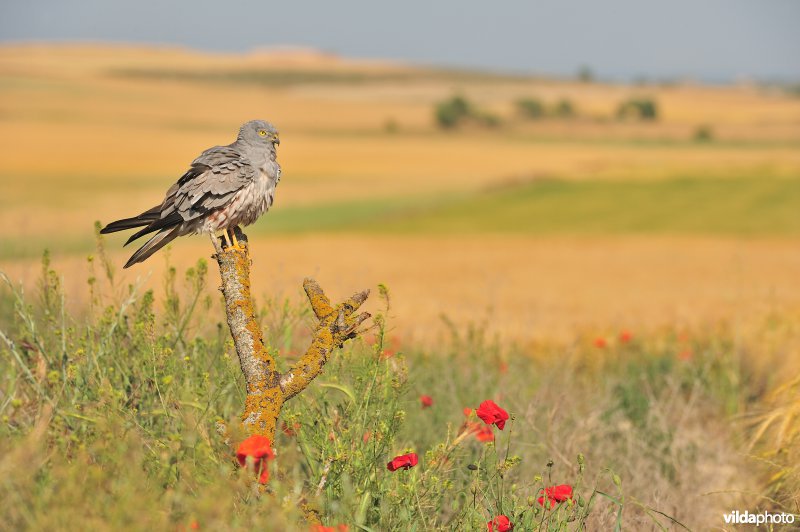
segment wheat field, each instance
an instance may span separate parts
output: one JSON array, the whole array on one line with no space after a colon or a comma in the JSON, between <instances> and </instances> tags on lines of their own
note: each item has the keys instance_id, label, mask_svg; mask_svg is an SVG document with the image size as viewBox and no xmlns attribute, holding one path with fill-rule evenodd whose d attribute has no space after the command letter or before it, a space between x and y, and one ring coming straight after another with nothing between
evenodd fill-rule
<instances>
[{"instance_id":1,"label":"wheat field","mask_svg":"<svg viewBox=\"0 0 800 532\"><path fill-rule=\"evenodd\" d=\"M478 322L501 313L491 326L522 341L550 333L567 336L582 326L658 326L679 321L696 326L776 308L797 310L800 297L796 216L800 169L800 98L752 85L717 87L692 84L629 86L443 71L379 62L358 62L308 51L222 55L187 50L90 45L10 45L0 48L0 178L1 268L29 285L34 280L31 265L47 247L71 278L82 278L84 258L93 251L92 223L134 214L153 205L201 148L230 141L238 124L255 116L270 119L283 131L280 159L285 171L274 210L251 231L261 291L294 294L301 276L318 272L351 284L387 282L399 292L397 327L428 337L441 332L439 314ZM557 217L600 193L580 186L553 204L522 203L509 215L507 202L495 192L545 182L622 183L621 193L608 193L596 215ZM432 105L454 93L504 118L504 126L442 133L433 122ZM660 189L627 199L624 188L683 179L721 180L719 188L693 200L677 189L674 206L651 215L663 196ZM533 96L547 103L569 97L579 111L578 119L527 122L514 115L514 100ZM615 105L632 94L655 97L662 111L656 123L615 121ZM180 266L211 253L207 240L197 237L176 241L170 256ZM756 185L776 182L779 189L726 198L728 178ZM126 274L132 279L164 268L159 257ZM713 128L714 142L692 142L692 131L701 124ZM121 238L110 239L109 251L122 263ZM446 214L453 199L465 199L458 216ZM371 212L371 217L357 216L344 228L338 226L353 212ZM515 228L525 225L532 234L518 234ZM605 222L616 216L624 219L616 225ZM779 215L772 198L782 198ZM419 284L423 272L432 282ZM397 211L389 221L381 213ZM747 199L760 193L760 204Z\"/></svg>"},{"instance_id":2,"label":"wheat field","mask_svg":"<svg viewBox=\"0 0 800 532\"><path fill-rule=\"evenodd\" d=\"M525 530L723 530L725 516L735 508L799 513L798 330L800 306L800 97L785 87L746 82L716 87L687 80L625 84L523 76L348 59L306 49L216 55L178 48L83 43L0 45L0 499L0 521L13 529L196 530L332 530L501 530L502 518ZM246 231L252 258L252 288L267 348L284 368L303 353L316 326L300 288L305 277L315 277L335 302L367 286L374 291L364 308L377 317L370 327L330 358L319 378L283 410L265 468L272 476L261 492L234 449L245 436L235 431L247 392L225 322L210 242L203 236L181 238L142 265L120 270L132 250L118 234L96 239L95 227L154 206L202 148L231 142L240 123L253 118L269 119L280 128L282 177L273 209ZM452 129L437 123L436 110L456 96L469 103L470 118ZM656 120L622 119L617 108L632 98L656 102ZM547 115L533 120L519 112L522 99L543 104ZM489 423L476 412L489 400L506 418ZM557 114L565 101L573 116Z\"/></svg>"}]
</instances>

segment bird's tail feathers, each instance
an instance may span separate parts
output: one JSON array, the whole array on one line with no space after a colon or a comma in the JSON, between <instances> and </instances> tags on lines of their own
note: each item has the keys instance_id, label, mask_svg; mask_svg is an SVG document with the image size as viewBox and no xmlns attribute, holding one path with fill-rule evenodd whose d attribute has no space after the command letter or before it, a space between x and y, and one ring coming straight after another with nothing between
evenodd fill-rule
<instances>
[{"instance_id":1,"label":"bird's tail feathers","mask_svg":"<svg viewBox=\"0 0 800 532\"><path fill-rule=\"evenodd\" d=\"M160 230L167 230L183 222L182 218L176 211L171 214L163 218L158 217L147 225L142 229L131 235L124 245L126 246L135 240L147 234Z\"/></svg>"},{"instance_id":2,"label":"bird's tail feathers","mask_svg":"<svg viewBox=\"0 0 800 532\"><path fill-rule=\"evenodd\" d=\"M124 230L148 225L155 221L159 218L160 205L148 210L134 217L118 220L109 224L100 230L100 233L105 234L116 232Z\"/></svg>"},{"instance_id":3,"label":"bird's tail feathers","mask_svg":"<svg viewBox=\"0 0 800 532\"><path fill-rule=\"evenodd\" d=\"M127 268L137 263L141 263L178 236L179 225L174 227L165 229L160 231L152 237L140 248L135 252L127 262L123 268Z\"/></svg>"}]
</instances>

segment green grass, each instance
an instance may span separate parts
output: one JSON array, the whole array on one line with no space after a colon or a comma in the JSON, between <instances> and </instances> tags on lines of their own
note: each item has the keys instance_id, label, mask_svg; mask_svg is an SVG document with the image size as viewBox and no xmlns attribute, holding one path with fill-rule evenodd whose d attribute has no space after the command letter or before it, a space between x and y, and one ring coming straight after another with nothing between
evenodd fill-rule
<instances>
[{"instance_id":1,"label":"green grass","mask_svg":"<svg viewBox=\"0 0 800 532\"><path fill-rule=\"evenodd\" d=\"M387 217L400 216L421 206L431 206L437 203L437 198L415 198L402 197L340 202L335 202L282 209L276 207L267 214L256 227L256 232L279 233L288 233L326 231L351 231L370 227L370 225Z\"/></svg>"},{"instance_id":2,"label":"green grass","mask_svg":"<svg viewBox=\"0 0 800 532\"><path fill-rule=\"evenodd\" d=\"M251 475L236 465L234 450L243 436L236 429L244 398L243 381L224 321L218 293L208 288L203 261L182 277L170 270L161 291L143 293L118 283L100 248L91 268L98 273L87 284L92 302L85 314L69 315L59 277L45 259L38 291L25 297L9 285L0 286L0 483L0 520L11 530L176 530L198 524L201 529L308 530L298 509L303 499L316 506L325 525L347 524L351 530L484 530L490 518L504 513L522 530L605 530L620 526L633 530L678 526L677 521L702 530L719 526L723 510L763 507L765 500L736 492L750 488L753 472L742 463L728 420L764 392L765 375L737 354L748 348L761 349L759 340L745 348L739 336L723 330L679 336L673 332L621 342L610 336L604 349L579 336L569 347L541 345L523 350L489 340L480 328L452 329L451 339L431 349L419 349L387 336L385 324L333 354L319 379L286 406L282 418L297 434L277 433L268 494L254 493ZM302 351L309 339L310 314L307 306L269 300L260 308L268 345L285 367L289 354ZM465 423L481 423L474 415L466 419L461 411L491 397L512 414L504 431L493 429L495 443L482 443L470 435L455 442ZM543 487L572 484L575 498L547 512L535 500ZM420 455L420 465L408 471L388 472L385 465L393 456L412 451ZM434 406L422 409L419 395L432 395ZM231 429L226 435L217 430L220 419ZM688 349L695 353L690 360L677 356Z\"/></svg>"},{"instance_id":3,"label":"green grass","mask_svg":"<svg viewBox=\"0 0 800 532\"><path fill-rule=\"evenodd\" d=\"M745 178L708 179L690 177L655 181L572 181L544 180L469 194L415 200L404 198L350 202L298 208L276 208L257 225L257 230L272 233L339 231L379 233L473 233L597 235L642 234L671 234L749 236L787 236L800 234L800 179Z\"/></svg>"},{"instance_id":4,"label":"green grass","mask_svg":"<svg viewBox=\"0 0 800 532\"><path fill-rule=\"evenodd\" d=\"M609 235L682 235L760 237L792 237L800 234L800 179L750 176L746 177L708 178L688 176L665 180L643 181L638 180L596 181L542 180L475 192L444 195L393 197L283 208L279 203L253 227L246 231L251 234L343 233L366 234L467 234L484 233L522 235L559 235L582 236ZM85 253L91 251L91 238L65 236L56 241L45 237L20 239L9 234L0 238L0 259L29 258L37 255L45 247L56 253Z\"/></svg>"}]
</instances>

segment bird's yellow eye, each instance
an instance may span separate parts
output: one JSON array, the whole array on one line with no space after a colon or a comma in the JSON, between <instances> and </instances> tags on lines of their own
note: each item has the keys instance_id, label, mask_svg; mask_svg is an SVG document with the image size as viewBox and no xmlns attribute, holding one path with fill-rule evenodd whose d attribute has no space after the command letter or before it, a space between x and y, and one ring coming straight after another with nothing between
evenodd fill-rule
<instances>
[{"instance_id":1,"label":"bird's yellow eye","mask_svg":"<svg viewBox=\"0 0 800 532\"><path fill-rule=\"evenodd\" d=\"M258 133L262 137L267 135L266 131L264 130L259 130Z\"/></svg>"}]
</instances>

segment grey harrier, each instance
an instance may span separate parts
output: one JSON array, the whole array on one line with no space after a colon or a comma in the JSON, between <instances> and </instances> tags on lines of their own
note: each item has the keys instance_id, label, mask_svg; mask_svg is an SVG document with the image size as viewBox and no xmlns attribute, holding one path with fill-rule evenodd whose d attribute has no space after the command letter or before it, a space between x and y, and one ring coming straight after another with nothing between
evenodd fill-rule
<instances>
[{"instance_id":1,"label":"grey harrier","mask_svg":"<svg viewBox=\"0 0 800 532\"><path fill-rule=\"evenodd\" d=\"M276 147L280 144L278 132L272 124L258 119L241 125L236 141L226 146L217 146L206 150L192 162L190 168L168 191L162 203L134 217L115 221L102 229L100 233L110 233L133 228L143 227L129 238L125 245L147 234L156 232L125 264L125 268L145 260L176 237L190 234L207 233L211 235L221 230L229 246L240 247L233 230L238 225L250 225L270 208L281 173L280 165L276 162Z\"/></svg>"}]
</instances>

